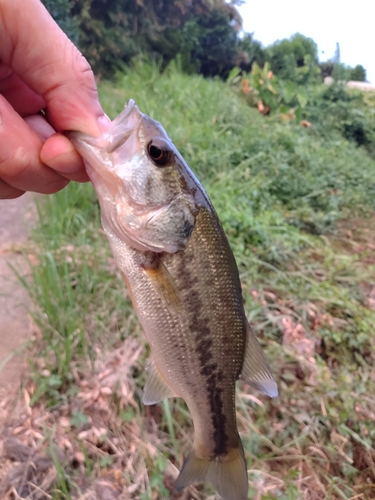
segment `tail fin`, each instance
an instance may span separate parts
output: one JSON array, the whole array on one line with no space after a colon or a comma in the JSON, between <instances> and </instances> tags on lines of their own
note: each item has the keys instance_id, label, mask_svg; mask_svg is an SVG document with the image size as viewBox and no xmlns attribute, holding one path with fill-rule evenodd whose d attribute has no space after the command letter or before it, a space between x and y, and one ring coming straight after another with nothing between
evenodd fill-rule
<instances>
[{"instance_id":1,"label":"tail fin","mask_svg":"<svg viewBox=\"0 0 375 500\"><path fill-rule=\"evenodd\" d=\"M197 458L193 449L184 462L181 472L176 482L176 488L180 490L193 483L203 481L210 482L224 500L247 500L248 485L247 468L243 450L241 442L239 447L230 451L227 455L218 457L211 460Z\"/></svg>"}]
</instances>

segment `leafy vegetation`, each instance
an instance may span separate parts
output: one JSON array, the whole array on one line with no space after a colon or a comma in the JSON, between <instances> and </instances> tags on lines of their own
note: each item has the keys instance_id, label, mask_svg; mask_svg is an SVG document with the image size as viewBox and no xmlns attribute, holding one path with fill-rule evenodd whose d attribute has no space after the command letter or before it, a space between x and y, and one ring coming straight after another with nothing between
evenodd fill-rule
<instances>
[{"instance_id":1,"label":"leafy vegetation","mask_svg":"<svg viewBox=\"0 0 375 500\"><path fill-rule=\"evenodd\" d=\"M320 71L318 66L317 45L312 39L298 33L288 39L284 39L276 42L268 47L265 52L266 59L270 64L273 71L277 75L282 79L288 81L292 81L298 84L316 83L319 81Z\"/></svg>"},{"instance_id":2,"label":"leafy vegetation","mask_svg":"<svg viewBox=\"0 0 375 500\"><path fill-rule=\"evenodd\" d=\"M304 112L305 117L315 123L317 131L324 137L339 132L342 137L352 142L358 146L364 147L372 156L375 152L374 148L375 142L375 115L373 105L373 94L367 95L359 91L350 91L343 85L338 84L322 87L312 88L309 93L308 100L308 104Z\"/></svg>"},{"instance_id":3,"label":"leafy vegetation","mask_svg":"<svg viewBox=\"0 0 375 500\"><path fill-rule=\"evenodd\" d=\"M263 346L278 381L280 396L272 401L241 385L238 392L238 419L249 467L249 498L269 499L372 499L374 494L375 353L373 339L375 324L375 298L374 224L371 218L375 207L374 185L375 162L371 152L373 138L369 133L367 145L358 145L346 128L363 99L354 93L345 94L347 115L329 116L342 103L341 88L315 88L304 111L312 126L303 128L295 119L284 120L282 112L264 116L245 104L235 87L218 80L210 81L181 73L173 63L161 74L157 66L142 62L117 76L116 82L100 84L100 99L111 118L117 115L131 96L143 111L161 121L211 197L233 248L240 269L247 315ZM191 447L192 423L182 400L168 400L163 407L144 408L139 399L145 381L144 364L149 353L126 290L113 261L99 223L98 205L91 185L72 184L61 192L45 199L40 206L40 222L34 234L39 249L29 289L38 307L35 318L41 330L31 394L32 412L50 405L54 417L44 417L44 436L51 429L50 441L67 447L68 461L60 468L54 492L55 498L75 498L84 474L86 483L103 477L130 498L155 499L182 498L172 487L176 471ZM212 492L208 486L189 489L191 498L204 499ZM370 98L366 97L367 108L375 109Z\"/></svg>"},{"instance_id":4,"label":"leafy vegetation","mask_svg":"<svg viewBox=\"0 0 375 500\"><path fill-rule=\"evenodd\" d=\"M263 114L267 115L272 112L280 112L287 118L301 120L302 114L302 110L308 102L308 98L304 87L296 85L293 81L283 81L278 79L270 69L267 61L261 69L255 62L249 74L244 73L237 67L233 68L228 77L228 83L240 92L250 106L255 107Z\"/></svg>"},{"instance_id":5,"label":"leafy vegetation","mask_svg":"<svg viewBox=\"0 0 375 500\"><path fill-rule=\"evenodd\" d=\"M251 106L257 108L259 112L266 115L271 114L279 114L285 120L293 120L308 128L314 123L314 132L319 133L323 139L338 133L344 138L353 142L358 146L363 146L370 154L374 155L375 134L375 115L373 105L373 94L365 94L360 91L354 91L347 88L343 81L326 86L318 85L299 85L291 80L287 81L282 80L275 76L267 61L261 69L255 62L249 74L242 72L239 67L233 68L228 77L228 82L245 100Z\"/></svg>"},{"instance_id":6,"label":"leafy vegetation","mask_svg":"<svg viewBox=\"0 0 375 500\"><path fill-rule=\"evenodd\" d=\"M130 62L132 58L144 53L161 61L165 65L180 54L184 70L188 72L199 72L206 76L225 76L237 61L239 40L237 33L241 25L241 19L235 7L236 2L227 3L223 0L206 1L202 0L192 2L187 0L145 0L141 2L133 0L119 0L115 2L109 2L105 0L71 0L71 11L79 23L79 47L92 66L97 75L106 77Z\"/></svg>"},{"instance_id":7,"label":"leafy vegetation","mask_svg":"<svg viewBox=\"0 0 375 500\"><path fill-rule=\"evenodd\" d=\"M290 93L287 87L317 84L327 76L332 76L335 81L366 80L366 71L361 64L352 68L340 63L340 48L338 43L333 59L319 63L316 42L298 32L288 39L278 40L266 48L250 34L242 32L242 20L236 8L242 0L201 0L192 2L188 0L121 0L114 2L103 0L43 0L44 4L61 27L80 49L87 59L98 77L107 79L134 59L146 56L160 63L163 69L173 60L178 60L181 70L190 74L199 73L206 77L218 76L225 79L236 66L248 74L259 67L263 70L267 66L286 89L283 93Z\"/></svg>"}]
</instances>

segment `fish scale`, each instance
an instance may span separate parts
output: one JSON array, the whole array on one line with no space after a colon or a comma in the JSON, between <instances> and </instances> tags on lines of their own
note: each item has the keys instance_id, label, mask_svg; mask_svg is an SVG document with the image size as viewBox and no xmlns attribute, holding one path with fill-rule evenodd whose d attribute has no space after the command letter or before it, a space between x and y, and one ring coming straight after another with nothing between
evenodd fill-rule
<instances>
[{"instance_id":1,"label":"fish scale","mask_svg":"<svg viewBox=\"0 0 375 500\"><path fill-rule=\"evenodd\" d=\"M231 447L238 445L239 438L237 430L234 409L235 383L242 366L244 352L245 334L241 289L235 274L227 272L229 259L224 256L221 247L217 253L217 259L212 255L217 242L223 235L217 230L207 239L206 220L212 217L207 209L202 210L202 216L198 215L195 228L188 247L184 253L162 255L161 260L170 274L182 296L181 305L170 308L168 302L159 295L152 282L142 268L145 255L130 248L125 250L122 241L107 229L112 249L121 270L127 277L139 317L151 347L154 361L162 377L178 396L184 398L192 415L195 427L196 438L207 449L207 456L215 456L215 449L219 447L214 438L217 429L215 425L226 415L226 425L220 427L220 441L226 440ZM209 381L214 374L216 379L214 385L216 391L221 390L223 395L209 404L211 394ZM220 280L215 287L215 279L207 289L207 276L214 278L215 274L227 276L228 284L222 287ZM208 321L207 334L202 339L199 325L205 316ZM209 347L202 350L201 343L207 341L213 344L212 352L209 357ZM210 366L213 359L216 367L213 372L202 373L205 367ZM217 314L210 318L209 315L214 303ZM191 394L192 383L200 389ZM225 453L229 450L220 447L220 453ZM222 380L217 380L218 372L222 374ZM160 342L160 332L163 332L163 343ZM203 243L202 233L209 245ZM195 292L197 297L191 300L191 295ZM207 414L215 417L207 421ZM197 278L192 284L191 277ZM215 335L214 341L209 337ZM215 226L209 224L210 229Z\"/></svg>"},{"instance_id":2,"label":"fish scale","mask_svg":"<svg viewBox=\"0 0 375 500\"><path fill-rule=\"evenodd\" d=\"M151 362L143 398L144 404L154 404L167 397L178 396L184 399L190 411L194 426L194 447L184 463L176 484L178 490L198 481L210 481L224 500L246 500L248 487L246 463L236 421L235 398L235 383L239 377L266 394L276 397L277 388L263 353L246 319L238 270L229 244L212 204L200 183L181 156L160 124L139 111L133 100L129 102L125 109L114 121L108 131L97 139L75 131L68 134L85 161L87 171L94 185L101 207L102 223L109 240L116 262L122 273L151 349Z\"/></svg>"}]
</instances>

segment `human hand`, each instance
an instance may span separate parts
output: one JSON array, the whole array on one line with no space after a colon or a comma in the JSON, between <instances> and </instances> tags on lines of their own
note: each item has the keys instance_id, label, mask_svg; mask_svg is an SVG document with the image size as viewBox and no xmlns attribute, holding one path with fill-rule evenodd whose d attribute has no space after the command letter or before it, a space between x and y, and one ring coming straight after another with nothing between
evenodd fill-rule
<instances>
[{"instance_id":1,"label":"human hand","mask_svg":"<svg viewBox=\"0 0 375 500\"><path fill-rule=\"evenodd\" d=\"M93 135L99 135L107 128L109 121L99 104L94 76L88 63L50 16L39 0L0 0L0 199L15 198L27 191L34 191L47 194L53 193L63 188L72 180L82 182L88 180L81 158L68 139L60 133L65 130L78 130Z\"/></svg>"}]
</instances>

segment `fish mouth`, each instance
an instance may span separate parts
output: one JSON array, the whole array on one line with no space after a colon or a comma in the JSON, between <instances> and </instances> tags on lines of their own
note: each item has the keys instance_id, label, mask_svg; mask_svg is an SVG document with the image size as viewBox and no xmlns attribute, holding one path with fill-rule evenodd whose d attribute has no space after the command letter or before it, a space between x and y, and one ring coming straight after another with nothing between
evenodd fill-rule
<instances>
[{"instance_id":1,"label":"fish mouth","mask_svg":"<svg viewBox=\"0 0 375 500\"><path fill-rule=\"evenodd\" d=\"M98 138L78 131L68 131L64 134L71 140L83 157L85 157L83 148L79 145L86 145L86 147L100 148L107 153L112 153L119 147L126 142L129 137L143 117L143 113L139 109L134 100L130 99L126 104L122 112L111 124L106 132L102 133Z\"/></svg>"},{"instance_id":2,"label":"fish mouth","mask_svg":"<svg viewBox=\"0 0 375 500\"><path fill-rule=\"evenodd\" d=\"M94 137L85 133L74 131L69 131L65 134L71 141L84 160L90 177L90 173L93 169L101 176L109 181L108 174L114 174L114 167L121 162L125 162L132 157L137 146L138 140L138 131L144 116L133 99L130 99L121 113L111 124L108 130L98 137Z\"/></svg>"},{"instance_id":3,"label":"fish mouth","mask_svg":"<svg viewBox=\"0 0 375 500\"><path fill-rule=\"evenodd\" d=\"M122 145L126 143L130 136L138 127L144 115L139 109L134 100L130 99L125 106L124 110L122 112L112 123L109 129L105 132L104 132L100 138L103 142L104 149L106 153L110 154L118 150Z\"/></svg>"}]
</instances>

